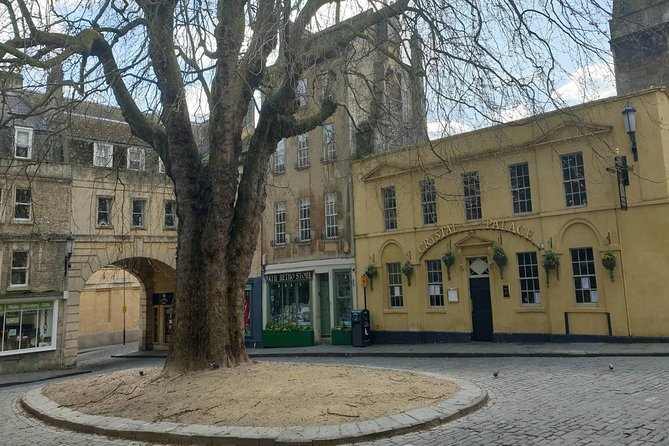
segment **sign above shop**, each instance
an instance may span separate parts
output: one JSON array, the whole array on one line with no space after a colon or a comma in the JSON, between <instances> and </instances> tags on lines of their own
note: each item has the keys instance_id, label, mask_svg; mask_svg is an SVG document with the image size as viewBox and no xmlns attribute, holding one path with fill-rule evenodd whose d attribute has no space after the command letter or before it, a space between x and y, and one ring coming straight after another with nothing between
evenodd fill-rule
<instances>
[{"instance_id":1,"label":"sign above shop","mask_svg":"<svg viewBox=\"0 0 669 446\"><path fill-rule=\"evenodd\" d=\"M265 274L265 278L266 282L279 282L296 281L300 281L311 280L313 276L313 271L302 271L298 272L282 273L269 274Z\"/></svg>"},{"instance_id":2,"label":"sign above shop","mask_svg":"<svg viewBox=\"0 0 669 446\"><path fill-rule=\"evenodd\" d=\"M426 252L430 247L437 243L440 239L445 238L460 232L476 230L493 230L513 233L532 242L534 231L522 224L513 221L509 222L503 219L486 219L476 224L448 224L438 228L423 240L417 249L421 253Z\"/></svg>"}]
</instances>

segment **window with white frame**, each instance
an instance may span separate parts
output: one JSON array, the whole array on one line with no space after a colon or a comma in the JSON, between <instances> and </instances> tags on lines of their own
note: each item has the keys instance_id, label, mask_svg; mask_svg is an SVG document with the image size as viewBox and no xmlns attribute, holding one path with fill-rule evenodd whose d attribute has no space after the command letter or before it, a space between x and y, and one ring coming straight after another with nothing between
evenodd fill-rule
<instances>
[{"instance_id":1,"label":"window with white frame","mask_svg":"<svg viewBox=\"0 0 669 446\"><path fill-rule=\"evenodd\" d=\"M31 188L15 188L15 202L14 217L16 220L20 220L29 221L31 218Z\"/></svg>"},{"instance_id":2,"label":"window with white frame","mask_svg":"<svg viewBox=\"0 0 669 446\"><path fill-rule=\"evenodd\" d=\"M298 107L305 107L307 103L307 81L304 79L299 79L296 88L296 92Z\"/></svg>"},{"instance_id":3,"label":"window with white frame","mask_svg":"<svg viewBox=\"0 0 669 446\"><path fill-rule=\"evenodd\" d=\"M427 260L426 264L428 283L428 289L429 303L430 307L444 307L443 279L441 261L442 260Z\"/></svg>"},{"instance_id":4,"label":"window with white frame","mask_svg":"<svg viewBox=\"0 0 669 446\"><path fill-rule=\"evenodd\" d=\"M513 209L514 214L528 213L532 212L532 205L530 183L528 163L521 163L509 166L512 197Z\"/></svg>"},{"instance_id":5,"label":"window with white frame","mask_svg":"<svg viewBox=\"0 0 669 446\"><path fill-rule=\"evenodd\" d=\"M29 277L28 273L29 263L29 255L28 251L13 251L11 261L10 286L27 286Z\"/></svg>"},{"instance_id":6,"label":"window with white frame","mask_svg":"<svg viewBox=\"0 0 669 446\"><path fill-rule=\"evenodd\" d=\"M45 349L53 349L56 344L56 335L57 301L52 300L32 302L4 302L0 304L0 320L5 321L0 346L3 356L19 351Z\"/></svg>"},{"instance_id":7,"label":"window with white frame","mask_svg":"<svg viewBox=\"0 0 669 446\"><path fill-rule=\"evenodd\" d=\"M112 227L112 205L113 201L112 197L108 197L99 196L97 199L97 227Z\"/></svg>"},{"instance_id":8,"label":"window with white frame","mask_svg":"<svg viewBox=\"0 0 669 446\"><path fill-rule=\"evenodd\" d=\"M337 218L336 197L336 193L327 193L325 196L325 227L326 231L325 236L326 239L335 239L339 237Z\"/></svg>"},{"instance_id":9,"label":"window with white frame","mask_svg":"<svg viewBox=\"0 0 669 446\"><path fill-rule=\"evenodd\" d=\"M519 272L521 303L524 304L540 304L540 287L537 256L536 252L522 252L517 254Z\"/></svg>"},{"instance_id":10,"label":"window with white frame","mask_svg":"<svg viewBox=\"0 0 669 446\"><path fill-rule=\"evenodd\" d=\"M159 156L158 158L158 172L162 174L166 173L165 172L165 165L163 161Z\"/></svg>"},{"instance_id":11,"label":"window with white frame","mask_svg":"<svg viewBox=\"0 0 669 446\"><path fill-rule=\"evenodd\" d=\"M322 101L326 98L330 98L333 97L332 85L330 81L330 71L324 71L320 73L318 80L319 86L319 100Z\"/></svg>"},{"instance_id":12,"label":"window with white frame","mask_svg":"<svg viewBox=\"0 0 669 446\"><path fill-rule=\"evenodd\" d=\"M274 231L275 229L274 244L277 245L284 245L286 242L286 206L285 202L279 202L275 204L275 214Z\"/></svg>"},{"instance_id":13,"label":"window with white frame","mask_svg":"<svg viewBox=\"0 0 669 446\"><path fill-rule=\"evenodd\" d=\"M583 206L587 205L587 199L583 159L581 152L561 156L561 162L563 174L563 181L566 204L567 207Z\"/></svg>"},{"instance_id":14,"label":"window with white frame","mask_svg":"<svg viewBox=\"0 0 669 446\"><path fill-rule=\"evenodd\" d=\"M465 212L465 219L468 221L482 219L481 199L480 190L480 180L478 172L469 172L462 175L464 190Z\"/></svg>"},{"instance_id":15,"label":"window with white frame","mask_svg":"<svg viewBox=\"0 0 669 446\"><path fill-rule=\"evenodd\" d=\"M323 125L323 162L330 162L335 161L337 157L336 153L335 132L333 123L328 123Z\"/></svg>"},{"instance_id":16,"label":"window with white frame","mask_svg":"<svg viewBox=\"0 0 669 446\"><path fill-rule=\"evenodd\" d=\"M94 150L93 165L95 166L109 168L113 167L113 146L112 144L96 142L94 145Z\"/></svg>"},{"instance_id":17,"label":"window with white frame","mask_svg":"<svg viewBox=\"0 0 669 446\"><path fill-rule=\"evenodd\" d=\"M311 235L310 212L310 198L300 198L299 201L299 241L310 241L312 237Z\"/></svg>"},{"instance_id":18,"label":"window with white frame","mask_svg":"<svg viewBox=\"0 0 669 446\"><path fill-rule=\"evenodd\" d=\"M274 156L273 173L278 174L285 172L285 139L281 139L277 144L276 150Z\"/></svg>"},{"instance_id":19,"label":"window with white frame","mask_svg":"<svg viewBox=\"0 0 669 446\"><path fill-rule=\"evenodd\" d=\"M166 200L164 203L164 227L168 229L173 229L177 227L176 201L172 200Z\"/></svg>"},{"instance_id":20,"label":"window with white frame","mask_svg":"<svg viewBox=\"0 0 669 446\"><path fill-rule=\"evenodd\" d=\"M404 306L403 302L402 281L401 264L398 262L386 264L388 275L389 297L390 298L389 303L390 308L400 308Z\"/></svg>"},{"instance_id":21,"label":"window with white frame","mask_svg":"<svg viewBox=\"0 0 669 446\"><path fill-rule=\"evenodd\" d=\"M15 127L14 152L14 157L22 159L30 159L32 155L33 135L33 129L24 127Z\"/></svg>"},{"instance_id":22,"label":"window with white frame","mask_svg":"<svg viewBox=\"0 0 669 446\"><path fill-rule=\"evenodd\" d=\"M395 188L394 186L389 186L391 187L382 188L382 194L384 210L384 226L385 230L397 229L397 205L396 201Z\"/></svg>"},{"instance_id":23,"label":"window with white frame","mask_svg":"<svg viewBox=\"0 0 669 446\"><path fill-rule=\"evenodd\" d=\"M138 147L128 147L127 152L127 168L130 170L142 171L145 170L145 152L144 148Z\"/></svg>"},{"instance_id":24,"label":"window with white frame","mask_svg":"<svg viewBox=\"0 0 669 446\"><path fill-rule=\"evenodd\" d=\"M146 200L142 199L132 199L132 210L131 223L133 228L144 228L146 224L145 218Z\"/></svg>"},{"instance_id":25,"label":"window with white frame","mask_svg":"<svg viewBox=\"0 0 669 446\"><path fill-rule=\"evenodd\" d=\"M588 247L584 248L578 248L570 249L574 284L575 295L577 303L594 303L598 302L598 295L595 270L595 262L592 248Z\"/></svg>"},{"instance_id":26,"label":"window with white frame","mask_svg":"<svg viewBox=\"0 0 669 446\"><path fill-rule=\"evenodd\" d=\"M297 136L298 145L297 156L297 168L299 169L309 167L309 138L308 133L304 133Z\"/></svg>"},{"instance_id":27,"label":"window with white frame","mask_svg":"<svg viewBox=\"0 0 669 446\"><path fill-rule=\"evenodd\" d=\"M434 184L434 180L428 180L420 181L422 211L423 217L423 221L425 225L437 224L436 197L436 193Z\"/></svg>"}]
</instances>

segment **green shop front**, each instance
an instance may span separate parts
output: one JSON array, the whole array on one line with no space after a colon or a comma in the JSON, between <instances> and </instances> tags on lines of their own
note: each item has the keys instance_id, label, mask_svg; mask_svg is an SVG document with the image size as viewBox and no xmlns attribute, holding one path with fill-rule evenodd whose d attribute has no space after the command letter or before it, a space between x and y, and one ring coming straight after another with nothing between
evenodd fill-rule
<instances>
[{"instance_id":1,"label":"green shop front","mask_svg":"<svg viewBox=\"0 0 669 446\"><path fill-rule=\"evenodd\" d=\"M266 321L262 336L263 347L285 347L308 346L323 342L328 343L336 339L341 343L340 331L344 333L344 338L350 330L350 315L354 302L352 279L352 270L348 268L326 269L322 267L308 270L266 273L264 277L267 292Z\"/></svg>"}]
</instances>

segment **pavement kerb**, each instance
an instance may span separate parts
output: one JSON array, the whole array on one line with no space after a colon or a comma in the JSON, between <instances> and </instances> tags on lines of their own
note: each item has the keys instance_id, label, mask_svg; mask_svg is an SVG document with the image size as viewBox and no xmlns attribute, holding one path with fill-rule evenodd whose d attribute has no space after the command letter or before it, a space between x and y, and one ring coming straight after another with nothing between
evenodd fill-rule
<instances>
[{"instance_id":1,"label":"pavement kerb","mask_svg":"<svg viewBox=\"0 0 669 446\"><path fill-rule=\"evenodd\" d=\"M470 382L437 374L427 374L450 380L459 386L459 390L449 398L434 405L408 411L394 415L360 422L327 426L263 427L217 426L163 422L152 422L84 414L58 405L44 395L41 387L31 390L20 399L21 406L31 415L51 425L79 432L102 435L132 440L174 444L227 445L333 445L374 440L426 429L457 419L483 407L488 401L488 392Z\"/></svg>"}]
</instances>

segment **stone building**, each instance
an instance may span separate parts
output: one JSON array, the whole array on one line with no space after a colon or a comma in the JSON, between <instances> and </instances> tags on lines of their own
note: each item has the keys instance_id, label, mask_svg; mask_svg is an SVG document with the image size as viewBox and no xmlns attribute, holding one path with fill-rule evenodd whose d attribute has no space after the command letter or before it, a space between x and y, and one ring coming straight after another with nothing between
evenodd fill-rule
<instances>
[{"instance_id":1,"label":"stone building","mask_svg":"<svg viewBox=\"0 0 669 446\"><path fill-rule=\"evenodd\" d=\"M0 310L1 326L0 372L73 366L76 360L80 324L96 324L96 315L80 314L81 308L96 308L101 302L80 306L81 294L90 278L97 272L111 266L122 268L140 281L139 320L141 348L152 348L169 343L170 312L173 294L176 238L176 209L171 185L156 154L132 136L117 109L87 102L70 102L57 95L45 103L44 96L24 90L21 76L2 72L0 76L0 160L3 174L0 178ZM109 315L125 317L128 305L108 305Z\"/></svg>"},{"instance_id":2,"label":"stone building","mask_svg":"<svg viewBox=\"0 0 669 446\"><path fill-rule=\"evenodd\" d=\"M669 338L669 296L665 281L669 255L669 183L666 176L669 171L669 92L665 87L597 101L503 125L483 129L371 157L353 163L354 221L357 271L369 271L368 303L375 342L441 342L455 340L504 340L527 341L570 340L665 340ZM633 161L632 145L620 114L628 102L636 109L638 162Z\"/></svg>"}]
</instances>

